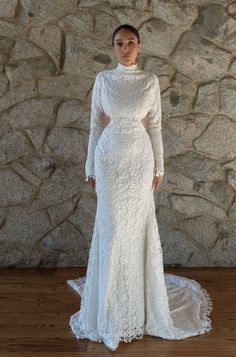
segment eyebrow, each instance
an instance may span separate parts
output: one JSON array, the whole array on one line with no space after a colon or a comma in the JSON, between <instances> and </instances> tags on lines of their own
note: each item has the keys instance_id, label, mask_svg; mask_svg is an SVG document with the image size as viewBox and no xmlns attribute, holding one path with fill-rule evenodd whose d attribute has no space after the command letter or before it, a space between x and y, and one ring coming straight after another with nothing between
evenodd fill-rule
<instances>
[{"instance_id":1,"label":"eyebrow","mask_svg":"<svg viewBox=\"0 0 236 357\"><path fill-rule=\"evenodd\" d=\"M123 39L118 39L115 41L119 41ZM127 39L136 39L132 37L130 38Z\"/></svg>"}]
</instances>

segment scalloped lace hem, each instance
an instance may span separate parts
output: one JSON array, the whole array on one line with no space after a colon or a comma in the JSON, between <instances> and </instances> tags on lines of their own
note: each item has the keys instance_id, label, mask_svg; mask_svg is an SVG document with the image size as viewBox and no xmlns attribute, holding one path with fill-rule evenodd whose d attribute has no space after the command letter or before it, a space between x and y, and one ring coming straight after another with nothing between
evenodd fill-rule
<instances>
[{"instance_id":1,"label":"scalloped lace hem","mask_svg":"<svg viewBox=\"0 0 236 357\"><path fill-rule=\"evenodd\" d=\"M170 326L163 328L157 327L155 323L136 328L120 335L119 337L100 331L99 332L95 331L91 332L83 330L80 325L79 320L80 311L71 316L70 321L70 325L73 332L77 339L84 339L86 338L101 343L103 342L105 346L114 351L118 348L119 342L130 342L135 339L142 339L144 335L150 335L171 340L178 340L209 332L212 328L212 322L209 316L213 308L213 304L209 294L198 282L192 279L177 276L177 275L164 273L166 281L170 280L180 284L181 285L190 286L192 290L196 292L196 303L198 306L199 318L202 326L196 328L190 327L189 330L184 330L172 324L172 320L168 322ZM68 285L82 297L86 276L77 279L67 280Z\"/></svg>"},{"instance_id":2,"label":"scalloped lace hem","mask_svg":"<svg viewBox=\"0 0 236 357\"><path fill-rule=\"evenodd\" d=\"M70 321L70 325L73 332L73 333L77 339L89 339L96 342L103 343L110 349L114 351L116 350L120 342L124 342L126 343L130 342L135 339L142 339L144 334L144 329L143 327L139 327L122 334L119 337L103 332L98 333L97 331L89 332L90 331L85 331L81 328L79 323L78 322L78 317L80 313L80 311L71 316Z\"/></svg>"}]
</instances>

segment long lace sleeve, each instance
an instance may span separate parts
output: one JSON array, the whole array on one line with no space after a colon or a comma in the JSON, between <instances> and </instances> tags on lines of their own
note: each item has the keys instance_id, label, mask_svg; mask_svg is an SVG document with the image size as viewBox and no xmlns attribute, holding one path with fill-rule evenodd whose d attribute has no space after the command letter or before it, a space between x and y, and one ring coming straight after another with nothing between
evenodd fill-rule
<instances>
[{"instance_id":1,"label":"long lace sleeve","mask_svg":"<svg viewBox=\"0 0 236 357\"><path fill-rule=\"evenodd\" d=\"M164 162L163 151L162 130L162 126L161 121L162 117L161 108L161 98L159 82L158 78L156 74L154 74L153 84L154 88L153 87L154 93L154 100L151 108L147 115L148 121L147 131L151 140L153 150L154 158L154 176L164 176Z\"/></svg>"},{"instance_id":2,"label":"long lace sleeve","mask_svg":"<svg viewBox=\"0 0 236 357\"><path fill-rule=\"evenodd\" d=\"M95 179L94 168L94 155L96 146L99 138L104 128L104 113L102 108L101 97L101 80L102 74L100 71L96 76L92 91L91 107L90 128L87 157L85 165L86 182L89 178L89 175Z\"/></svg>"}]
</instances>

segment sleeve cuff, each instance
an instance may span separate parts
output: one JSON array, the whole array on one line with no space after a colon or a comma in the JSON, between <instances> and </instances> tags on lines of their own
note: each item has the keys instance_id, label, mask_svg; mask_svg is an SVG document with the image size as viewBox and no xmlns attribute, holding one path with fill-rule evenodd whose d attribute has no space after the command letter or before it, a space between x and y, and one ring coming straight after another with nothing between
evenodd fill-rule
<instances>
[{"instance_id":1,"label":"sleeve cuff","mask_svg":"<svg viewBox=\"0 0 236 357\"><path fill-rule=\"evenodd\" d=\"M87 175L86 176L85 182L86 181L87 182L91 176L94 180L95 178L94 174L89 174Z\"/></svg>"},{"instance_id":2,"label":"sleeve cuff","mask_svg":"<svg viewBox=\"0 0 236 357\"><path fill-rule=\"evenodd\" d=\"M157 177L165 175L164 174L164 169L159 169L155 168L154 171L154 176L158 176Z\"/></svg>"}]
</instances>

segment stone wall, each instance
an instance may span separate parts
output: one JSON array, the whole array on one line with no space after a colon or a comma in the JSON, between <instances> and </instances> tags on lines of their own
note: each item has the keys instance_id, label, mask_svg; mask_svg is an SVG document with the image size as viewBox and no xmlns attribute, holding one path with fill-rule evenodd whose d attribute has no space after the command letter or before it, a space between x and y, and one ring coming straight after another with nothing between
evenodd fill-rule
<instances>
[{"instance_id":1,"label":"stone wall","mask_svg":"<svg viewBox=\"0 0 236 357\"><path fill-rule=\"evenodd\" d=\"M155 194L157 218L161 237L165 264L188 266L235 266L236 253L236 68L236 1L183 0L157 1L134 0L130 1L66 0L0 0L0 266L65 266L86 265L92 234L96 208L96 195L85 181L84 167L86 156L89 128L91 91L96 73L104 69L114 68L118 63L112 53L111 36L114 28L123 23L130 23L139 29L142 47L138 62L139 67L155 72L159 77L162 95L163 135L165 158L165 175L161 187Z\"/></svg>"}]
</instances>

